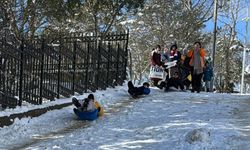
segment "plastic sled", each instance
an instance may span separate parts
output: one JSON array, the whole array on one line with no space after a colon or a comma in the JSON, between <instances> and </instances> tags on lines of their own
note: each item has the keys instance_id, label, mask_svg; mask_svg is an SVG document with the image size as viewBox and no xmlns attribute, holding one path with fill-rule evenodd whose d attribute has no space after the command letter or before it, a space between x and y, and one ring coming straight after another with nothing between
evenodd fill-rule
<instances>
[{"instance_id":1,"label":"plastic sled","mask_svg":"<svg viewBox=\"0 0 250 150\"><path fill-rule=\"evenodd\" d=\"M83 120L90 120L90 121L94 120L98 118L98 111L96 108L94 111L90 111L92 112L86 111L82 112L77 109L74 110L74 111L78 118L78 119Z\"/></svg>"}]
</instances>

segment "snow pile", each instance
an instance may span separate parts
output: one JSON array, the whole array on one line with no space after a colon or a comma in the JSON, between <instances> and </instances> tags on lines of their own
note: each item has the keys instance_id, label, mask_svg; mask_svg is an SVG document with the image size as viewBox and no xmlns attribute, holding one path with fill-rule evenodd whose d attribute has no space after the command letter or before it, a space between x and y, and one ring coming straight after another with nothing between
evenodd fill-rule
<instances>
[{"instance_id":1,"label":"snow pile","mask_svg":"<svg viewBox=\"0 0 250 150\"><path fill-rule=\"evenodd\" d=\"M192 130L193 131L187 133L186 138L186 140L184 140L190 144L194 143L195 142L205 142L209 141L210 136L210 132L208 131L205 130L207 129L196 129Z\"/></svg>"}]
</instances>

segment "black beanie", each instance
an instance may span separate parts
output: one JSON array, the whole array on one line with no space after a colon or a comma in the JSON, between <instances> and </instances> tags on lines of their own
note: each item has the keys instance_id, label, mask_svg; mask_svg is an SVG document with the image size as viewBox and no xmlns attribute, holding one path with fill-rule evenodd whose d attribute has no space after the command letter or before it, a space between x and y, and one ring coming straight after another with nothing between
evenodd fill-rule
<instances>
[{"instance_id":1,"label":"black beanie","mask_svg":"<svg viewBox=\"0 0 250 150\"><path fill-rule=\"evenodd\" d=\"M94 99L94 95L93 94L89 94L88 97L88 99Z\"/></svg>"},{"instance_id":2,"label":"black beanie","mask_svg":"<svg viewBox=\"0 0 250 150\"><path fill-rule=\"evenodd\" d=\"M178 45L174 44L172 45L171 45L170 49L171 51L174 46L177 50L177 46Z\"/></svg>"}]
</instances>

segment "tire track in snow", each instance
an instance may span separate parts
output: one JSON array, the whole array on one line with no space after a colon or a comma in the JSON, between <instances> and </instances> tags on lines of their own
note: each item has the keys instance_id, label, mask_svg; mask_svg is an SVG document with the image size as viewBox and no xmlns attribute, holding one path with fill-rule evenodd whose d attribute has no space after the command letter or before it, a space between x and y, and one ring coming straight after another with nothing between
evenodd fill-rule
<instances>
[{"instance_id":1,"label":"tire track in snow","mask_svg":"<svg viewBox=\"0 0 250 150\"><path fill-rule=\"evenodd\" d=\"M230 113L233 115L233 119L234 119L233 123L236 127L236 131L237 129L240 133L240 135L233 137L234 141L242 141L239 143L234 143L236 144L232 146L232 148L241 149L249 149L250 145L249 146L250 136L250 109L249 104L250 106L250 100L248 99L244 99L246 100L241 100L238 107L234 108L234 110ZM244 141L246 142L241 142Z\"/></svg>"}]
</instances>

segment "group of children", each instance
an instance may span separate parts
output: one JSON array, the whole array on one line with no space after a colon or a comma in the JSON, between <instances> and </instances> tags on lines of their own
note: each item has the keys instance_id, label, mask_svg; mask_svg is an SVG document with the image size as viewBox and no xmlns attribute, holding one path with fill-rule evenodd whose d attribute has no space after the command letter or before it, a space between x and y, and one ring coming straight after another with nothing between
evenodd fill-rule
<instances>
[{"instance_id":1,"label":"group of children","mask_svg":"<svg viewBox=\"0 0 250 150\"><path fill-rule=\"evenodd\" d=\"M177 43L171 44L170 51L166 46L163 53L161 51L161 46L158 44L151 54L151 66L157 66L163 68L167 68L166 63L176 61L177 65L168 69L164 69L167 74L166 79L162 82L158 82L162 80L162 79L155 78L151 78L153 85L158 87L161 89L165 87L165 91L168 91L170 87L174 87L181 90L188 89L191 84L192 86L191 92L195 92L199 93L202 88L202 77L205 84L205 89L208 93L210 88L209 89L211 79L213 75L213 70L208 60L205 59L206 53L200 42L195 42L193 49L188 50L183 50L182 54L177 48Z\"/></svg>"}]
</instances>

